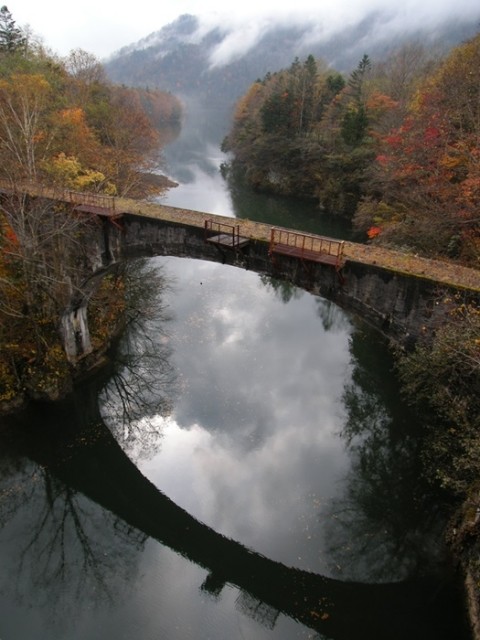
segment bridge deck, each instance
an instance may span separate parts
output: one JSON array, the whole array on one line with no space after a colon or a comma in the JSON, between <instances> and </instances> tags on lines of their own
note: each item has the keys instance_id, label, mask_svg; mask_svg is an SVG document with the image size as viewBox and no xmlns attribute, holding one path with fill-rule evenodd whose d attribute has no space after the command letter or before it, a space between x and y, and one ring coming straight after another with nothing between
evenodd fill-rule
<instances>
[{"instance_id":1,"label":"bridge deck","mask_svg":"<svg viewBox=\"0 0 480 640\"><path fill-rule=\"evenodd\" d=\"M198 227L205 227L206 221L210 220L220 225L225 223L231 230L233 225L229 224L232 218L144 201L108 196L101 194L86 194L46 187L37 183L22 183L16 184L6 180L0 180L0 191L6 194L23 193L73 203L80 206L100 207L103 211L107 210L112 213L107 214L112 221L117 216L116 209L126 214L157 218ZM382 247L345 241L342 250L342 258L400 273L408 274L475 291L480 291L480 269L463 266L457 263L430 259ZM271 226L255 221L242 219L239 227L235 232L241 244L236 240L230 245L235 249L243 245L244 240L254 239L269 242ZM304 259L312 259L314 254L307 254L303 248ZM214 242L215 236L209 235L209 242ZM224 231L216 230L215 235L220 236ZM324 256L323 260L332 260ZM281 247L276 252L280 253Z\"/></svg>"},{"instance_id":2,"label":"bridge deck","mask_svg":"<svg viewBox=\"0 0 480 640\"><path fill-rule=\"evenodd\" d=\"M84 213L89 213L97 215L104 217L112 218L116 218L121 217L122 214L117 212L113 209L98 206L88 205L78 205L74 207L75 211L83 212Z\"/></svg>"}]
</instances>

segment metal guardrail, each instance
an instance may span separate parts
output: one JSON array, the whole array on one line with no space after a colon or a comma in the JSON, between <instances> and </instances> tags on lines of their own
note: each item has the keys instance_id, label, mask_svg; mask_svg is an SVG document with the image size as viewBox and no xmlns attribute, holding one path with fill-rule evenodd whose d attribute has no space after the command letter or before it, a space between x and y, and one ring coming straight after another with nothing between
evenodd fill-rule
<instances>
[{"instance_id":1,"label":"metal guardrail","mask_svg":"<svg viewBox=\"0 0 480 640\"><path fill-rule=\"evenodd\" d=\"M77 205L93 206L115 212L116 206L116 197L103 194L98 194L87 192L80 192L54 187L48 187L38 183L29 181L18 183L14 183L4 179L0 179L0 189L9 193L23 193L38 197L66 202Z\"/></svg>"},{"instance_id":2,"label":"metal guardrail","mask_svg":"<svg viewBox=\"0 0 480 640\"><path fill-rule=\"evenodd\" d=\"M280 253L294 256L301 259L310 260L335 264L338 269L343 265L344 241L312 234L306 234L282 228L274 227L271 230L270 245L269 250L270 254L275 253Z\"/></svg>"},{"instance_id":3,"label":"metal guardrail","mask_svg":"<svg viewBox=\"0 0 480 640\"><path fill-rule=\"evenodd\" d=\"M227 245L233 248L239 248L244 240L240 235L240 225L231 225L207 218L204 223L205 237L205 241L215 242L218 238L218 244L222 244Z\"/></svg>"}]
</instances>

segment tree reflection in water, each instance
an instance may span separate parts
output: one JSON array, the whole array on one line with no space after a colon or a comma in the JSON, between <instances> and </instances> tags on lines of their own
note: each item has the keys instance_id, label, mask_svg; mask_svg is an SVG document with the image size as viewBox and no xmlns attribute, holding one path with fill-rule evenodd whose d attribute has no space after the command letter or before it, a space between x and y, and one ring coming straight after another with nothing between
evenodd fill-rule
<instances>
[{"instance_id":1,"label":"tree reflection in water","mask_svg":"<svg viewBox=\"0 0 480 640\"><path fill-rule=\"evenodd\" d=\"M284 279L280 279L264 274L259 276L261 282L267 289L272 290L279 299L286 304L293 299L297 299L305 293L292 283Z\"/></svg>"},{"instance_id":2,"label":"tree reflection in water","mask_svg":"<svg viewBox=\"0 0 480 640\"><path fill-rule=\"evenodd\" d=\"M70 399L45 411L46 420L39 431L38 406L23 420L24 426L9 439L2 436L0 469L5 469L0 496L0 519L16 540L21 566L12 558L0 590L10 582L27 605L30 594L42 594L47 615L55 619L54 606L62 610L57 619L69 624L68 608L105 608L115 601L124 601L135 582L141 550L150 536L210 572L200 589L218 595L227 584L239 586L238 609L272 629L280 612L330 637L350 639L355 628L357 637L388 637L374 630L392 627L390 638L423 638L432 621L428 615L418 621L413 615L432 595L420 584L405 583L383 587L342 582L280 564L225 538L191 517L160 492L137 469L123 453L138 455L159 446L160 431L155 427L154 414L169 411L168 397L176 383L169 361L168 332L162 333L162 339L142 334L155 328L158 337L159 317L166 313L161 303L161 278L154 287L150 304L137 316L132 305L132 320L128 324L128 336L121 343L111 380L101 379L80 389ZM350 448L356 471L347 481L343 499L332 505L325 532L336 564L343 566L342 580L368 575L372 582L413 576L412 559L429 539L420 525L411 535L391 501L412 501L411 486L416 479L414 439L404 430L407 420L393 428L388 414L389 393L380 400L363 345L360 330L352 336L353 383L344 392L349 415L343 435ZM318 313L327 324L332 320L332 308L321 300ZM386 562L377 548L390 544ZM358 553L368 568L357 572ZM160 346L158 351L144 344L144 337ZM112 430L115 440L104 426L104 418ZM404 626L396 628L391 615ZM415 501L414 516L421 511ZM97 400L101 388L101 412ZM149 417L149 430L142 418ZM113 423L122 424L117 432ZM147 283L156 281L150 274Z\"/></svg>"},{"instance_id":3,"label":"tree reflection in water","mask_svg":"<svg viewBox=\"0 0 480 640\"><path fill-rule=\"evenodd\" d=\"M273 628L280 613L338 640L349 640L353 637L423 640L427 637L449 637L443 634L429 636L429 629L436 634L446 623L432 618L431 604L435 586L429 577L423 581L410 581L381 585L335 580L274 561L213 530L176 505L145 478L126 455L107 429L96 421L81 425L68 425L59 433L60 418L59 407L49 410L49 417L55 425L44 433L32 428L23 443L23 452L43 468L49 482L39 487L42 504L38 510L38 497L27 505L32 510L33 524L23 547L18 593L33 598L38 608L38 591L45 595L44 606L52 616L52 598L59 609L57 620L65 620L64 586L67 605L79 611L101 605L104 613L110 602L123 601L129 597L128 586L134 586L139 555L136 551L147 537L155 539L210 573L199 589L217 595L229 584L238 588L237 609L268 628ZM125 523L126 537L120 536L114 527L115 520L113 514ZM92 510L95 502L109 512L100 511L102 522ZM63 403L65 416L71 411L71 403ZM52 481L47 469L65 484ZM46 436L48 441L43 448L41 439ZM144 538L135 536L135 532L143 532ZM93 502L84 501L83 494Z\"/></svg>"},{"instance_id":4,"label":"tree reflection in water","mask_svg":"<svg viewBox=\"0 0 480 640\"><path fill-rule=\"evenodd\" d=\"M53 407L32 406L25 414L11 419L16 427L2 438L0 473L0 527L15 530L16 521L30 521L30 527L22 526L17 538L18 562L13 564L10 575L3 575L10 585L16 585L16 600L28 604L29 590L34 589L45 598L42 605L51 610L58 606L64 619L67 604L99 609L114 601L118 591L134 583L138 554L149 537L106 509L100 509L87 498L60 480L44 465L37 465L25 458L26 440L33 440L30 428L43 430L45 439L40 446L56 450L45 455L46 459L56 459L59 465L68 464L68 455L74 456L76 448L93 444L107 425L124 450L136 458L153 454L161 444L161 431L153 418L158 415L168 415L175 378L170 362L167 327L169 318L162 296L168 286L160 268L138 260L125 268L125 329L115 349L109 367L92 383L87 383L63 403ZM54 424L38 424L39 415L48 415L53 408ZM74 428L77 434L64 449L63 428L67 432Z\"/></svg>"},{"instance_id":5,"label":"tree reflection in water","mask_svg":"<svg viewBox=\"0 0 480 640\"><path fill-rule=\"evenodd\" d=\"M76 618L78 607L85 607L92 611L100 610L113 604L119 592L131 584L137 571L138 553L148 536L128 526L114 514L99 508L86 497L57 478L46 466L38 465L19 455L24 451L25 437L32 435L24 432L20 440L17 434L10 439L3 435L1 468L10 470L0 481L0 523L10 545L14 538L15 556L3 565L1 592L7 587L19 605L30 607L32 603L48 612L47 619L67 621Z\"/></svg>"},{"instance_id":6,"label":"tree reflection in water","mask_svg":"<svg viewBox=\"0 0 480 640\"><path fill-rule=\"evenodd\" d=\"M170 415L175 388L175 376L170 360L171 350L169 344L168 325L171 317L164 301L164 293L169 287L160 265L146 260L139 260L127 264L125 273L126 293L125 330L116 349L110 378L101 393L99 401L103 419L123 448L136 459L152 456L160 445L162 433L157 417Z\"/></svg>"},{"instance_id":7,"label":"tree reflection in water","mask_svg":"<svg viewBox=\"0 0 480 640\"><path fill-rule=\"evenodd\" d=\"M442 563L445 558L442 533L445 523L442 507L422 478L420 462L420 438L415 431L416 419L400 401L393 361L381 337L357 320L351 320L357 325L350 338L352 374L342 396L347 420L340 434L345 442L352 457L341 498L335 499L319 517L325 522L324 535L331 559L330 571L341 579L387 582L415 577L419 567L432 569L432 561ZM318 315L326 332L346 326L347 319L344 312L332 302L319 297L316 300ZM286 303L303 292L290 283L262 276L260 281ZM376 341L379 345L378 349L372 348Z\"/></svg>"},{"instance_id":8,"label":"tree reflection in water","mask_svg":"<svg viewBox=\"0 0 480 640\"><path fill-rule=\"evenodd\" d=\"M315 300L317 307L317 313L322 323L323 329L327 332L337 329L345 328L348 321L344 310L334 303L332 301L316 296ZM298 299L306 292L287 280L275 278L267 275L260 275L260 280L265 287L274 292L278 299L286 304L293 300Z\"/></svg>"},{"instance_id":9,"label":"tree reflection in water","mask_svg":"<svg viewBox=\"0 0 480 640\"><path fill-rule=\"evenodd\" d=\"M343 398L348 417L341 433L351 455L351 464L348 475L345 479L343 497L330 505L325 534L333 560L332 567L333 574L348 580L367 576L370 582L400 580L415 577L420 566L432 569L432 563L445 561L442 531L446 522L438 496L433 496L429 487L423 482L419 456L421 443L415 431L416 420L406 407L400 404L392 360L386 357L386 348L372 349L372 339L367 339L368 329L353 331L351 338L351 349L353 369L351 382L346 386Z\"/></svg>"}]
</instances>

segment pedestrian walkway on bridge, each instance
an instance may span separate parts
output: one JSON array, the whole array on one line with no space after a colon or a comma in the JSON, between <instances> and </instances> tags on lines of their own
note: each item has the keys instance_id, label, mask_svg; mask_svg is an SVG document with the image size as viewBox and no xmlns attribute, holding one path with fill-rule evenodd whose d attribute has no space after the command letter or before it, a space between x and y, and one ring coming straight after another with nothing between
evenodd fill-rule
<instances>
[{"instance_id":1,"label":"pedestrian walkway on bridge","mask_svg":"<svg viewBox=\"0 0 480 640\"><path fill-rule=\"evenodd\" d=\"M29 183L14 185L5 181L0 181L0 193L22 193L66 202L76 205L76 209L94 215L100 215L119 223L123 214L150 217L206 229L206 221L210 221L211 228L222 225L234 229L232 244L236 243L235 237L242 238L242 243L251 240L260 240L269 244L271 253L282 253L282 242L272 241L272 226L246 219L239 219L186 209L168 206L157 203L89 193L85 194L72 191L49 188L37 183ZM424 258L408 253L369 244L355 243L346 241L341 243L341 261L352 261L422 278L445 284L480 292L480 270L461 266L458 263ZM297 230L284 230L292 234L289 243L294 237L309 236ZM303 257L307 257L307 246L303 247ZM340 241L333 239L324 239L335 243ZM321 236L310 236L315 239ZM336 245L334 251L340 249Z\"/></svg>"}]
</instances>

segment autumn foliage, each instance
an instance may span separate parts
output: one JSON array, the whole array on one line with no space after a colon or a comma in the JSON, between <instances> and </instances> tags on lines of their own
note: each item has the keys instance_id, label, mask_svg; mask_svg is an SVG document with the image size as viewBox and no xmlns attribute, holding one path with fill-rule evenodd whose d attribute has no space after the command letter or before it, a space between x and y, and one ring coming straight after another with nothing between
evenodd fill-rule
<instances>
[{"instance_id":1,"label":"autumn foliage","mask_svg":"<svg viewBox=\"0 0 480 640\"><path fill-rule=\"evenodd\" d=\"M0 177L11 181L32 180L64 187L134 196L143 195L143 175L158 170L160 159L160 127L178 122L181 114L180 103L173 95L156 90L148 91L112 85L105 80L101 67L94 57L81 51L72 52L70 58L64 61L53 60L41 50L27 55L5 54L0 59Z\"/></svg>"},{"instance_id":2,"label":"autumn foliage","mask_svg":"<svg viewBox=\"0 0 480 640\"><path fill-rule=\"evenodd\" d=\"M454 49L440 61L419 45L410 45L392 53L384 62L371 62L366 55L347 78L309 57L303 64L296 60L289 69L270 74L253 84L237 105L232 129L224 143L224 149L233 153L232 167L240 169L250 184L259 189L315 199L321 209L349 216L364 239L396 245L425 255L455 259L478 266L480 246L479 230L480 182L480 35Z\"/></svg>"},{"instance_id":3,"label":"autumn foliage","mask_svg":"<svg viewBox=\"0 0 480 640\"><path fill-rule=\"evenodd\" d=\"M85 294L84 286L92 274L88 251L97 231L95 218L72 213L66 206L41 197L33 198L26 195L23 187L29 180L47 187L134 197L158 193L158 183L149 178L160 166L162 128L178 124L181 113L180 103L173 95L156 90L143 90L113 85L106 81L102 67L93 56L81 50L75 51L65 61L54 58L41 47L31 44L27 47L21 30L15 29L0 48L0 251L0 405L24 396L53 399L65 392L71 382L72 363L67 360L62 329L62 318L66 311L88 296L91 329L90 338L94 349L102 349L118 320L123 302L121 272L113 272Z\"/></svg>"},{"instance_id":4,"label":"autumn foliage","mask_svg":"<svg viewBox=\"0 0 480 640\"><path fill-rule=\"evenodd\" d=\"M356 220L360 227L373 223L382 228L383 239L420 249L428 254L456 257L472 264L478 264L480 244L478 229L478 213L480 202L480 155L479 151L480 121L480 35L458 47L441 63L437 70L410 99L408 111L398 127L390 130L378 139L376 160L369 172L369 184L373 195L360 205Z\"/></svg>"}]
</instances>

